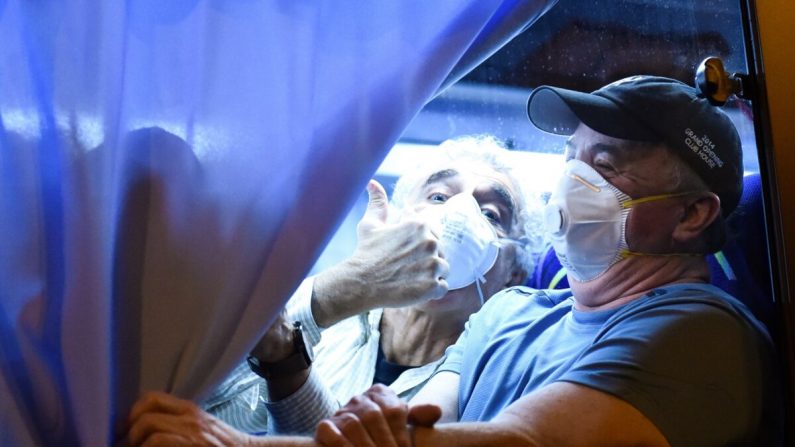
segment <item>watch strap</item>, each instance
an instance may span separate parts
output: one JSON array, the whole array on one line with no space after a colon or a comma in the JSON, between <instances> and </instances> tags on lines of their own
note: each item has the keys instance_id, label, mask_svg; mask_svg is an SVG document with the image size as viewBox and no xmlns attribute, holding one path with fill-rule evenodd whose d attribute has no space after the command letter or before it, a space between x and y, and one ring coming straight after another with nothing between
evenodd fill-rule
<instances>
[{"instance_id":1,"label":"watch strap","mask_svg":"<svg viewBox=\"0 0 795 447\"><path fill-rule=\"evenodd\" d=\"M294 344L295 348L294 352L285 358L275 362L266 362L251 354L247 357L247 361L251 370L256 374L265 379L268 380L289 376L309 368L312 362L311 347L306 345L302 331L300 322L294 322Z\"/></svg>"}]
</instances>

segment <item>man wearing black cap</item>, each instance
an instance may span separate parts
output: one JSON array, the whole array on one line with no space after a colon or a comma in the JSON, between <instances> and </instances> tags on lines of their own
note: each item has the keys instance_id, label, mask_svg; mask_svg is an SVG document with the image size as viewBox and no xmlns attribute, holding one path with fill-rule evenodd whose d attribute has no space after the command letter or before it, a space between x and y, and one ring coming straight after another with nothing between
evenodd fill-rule
<instances>
[{"instance_id":1,"label":"man wearing black cap","mask_svg":"<svg viewBox=\"0 0 795 447\"><path fill-rule=\"evenodd\" d=\"M547 292L515 287L494 296L469 322L458 342L448 350L446 362L408 407L382 386L372 388L319 425L315 440L327 445L457 445L652 446L775 445L780 415L771 341L765 329L738 300L709 284L709 271L704 255L719 249L725 238L724 219L735 209L742 191L742 154L738 134L727 116L698 96L696 90L678 81L660 77L638 76L620 80L590 94L549 87L536 88L528 102L530 122L544 131L570 136L566 144L567 167L545 210L545 227L561 262L567 269L572 290Z\"/></svg>"}]
</instances>

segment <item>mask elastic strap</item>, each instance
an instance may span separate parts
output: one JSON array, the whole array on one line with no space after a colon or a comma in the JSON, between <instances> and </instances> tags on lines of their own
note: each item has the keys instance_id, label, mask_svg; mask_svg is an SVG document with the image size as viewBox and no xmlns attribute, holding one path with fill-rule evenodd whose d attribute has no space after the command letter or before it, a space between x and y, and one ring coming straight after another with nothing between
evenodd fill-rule
<instances>
[{"instance_id":1,"label":"mask elastic strap","mask_svg":"<svg viewBox=\"0 0 795 447\"><path fill-rule=\"evenodd\" d=\"M507 237L499 237L492 243L501 249L504 245L510 244L514 244L520 247L527 245L527 241L526 238L522 238L518 239Z\"/></svg>"},{"instance_id":2,"label":"mask elastic strap","mask_svg":"<svg viewBox=\"0 0 795 447\"><path fill-rule=\"evenodd\" d=\"M480 275L480 276L476 277L475 282L480 301L480 306L483 306L485 302L484 295L481 286L482 283L486 283L486 280L484 276Z\"/></svg>"},{"instance_id":3,"label":"mask elastic strap","mask_svg":"<svg viewBox=\"0 0 795 447\"><path fill-rule=\"evenodd\" d=\"M621 256L622 258L646 256L647 257L675 257L679 256L692 257L701 257L706 256L702 253L651 253L637 252L625 249L621 251Z\"/></svg>"},{"instance_id":4,"label":"mask elastic strap","mask_svg":"<svg viewBox=\"0 0 795 447\"><path fill-rule=\"evenodd\" d=\"M661 194L649 196L644 197L636 199L631 199L626 201L621 204L622 208L630 208L638 204L671 198L680 197L695 193L697 191L685 191L687 192Z\"/></svg>"}]
</instances>

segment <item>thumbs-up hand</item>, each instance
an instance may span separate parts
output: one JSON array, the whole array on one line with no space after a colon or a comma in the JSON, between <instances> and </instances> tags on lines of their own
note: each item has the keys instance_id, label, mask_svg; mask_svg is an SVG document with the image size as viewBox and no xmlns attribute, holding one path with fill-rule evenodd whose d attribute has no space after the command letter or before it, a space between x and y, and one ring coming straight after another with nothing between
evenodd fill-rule
<instances>
[{"instance_id":1,"label":"thumbs-up hand","mask_svg":"<svg viewBox=\"0 0 795 447\"><path fill-rule=\"evenodd\" d=\"M378 182L371 180L367 188L369 199L367 208L357 227L358 240L356 249L351 257L317 276L314 284L312 310L318 324L322 327L327 327L346 317L376 308L408 306L443 296L448 290L446 278L449 267L438 251L438 240L426 223L416 218L404 216L398 223L390 223L388 219L389 210L386 192Z\"/></svg>"},{"instance_id":2,"label":"thumbs-up hand","mask_svg":"<svg viewBox=\"0 0 795 447\"><path fill-rule=\"evenodd\" d=\"M387 195L382 185L375 180L370 180L367 186L368 198L368 204L365 212L357 227L357 231L361 237L361 232L366 232L383 225L386 224L388 216L388 202Z\"/></svg>"}]
</instances>

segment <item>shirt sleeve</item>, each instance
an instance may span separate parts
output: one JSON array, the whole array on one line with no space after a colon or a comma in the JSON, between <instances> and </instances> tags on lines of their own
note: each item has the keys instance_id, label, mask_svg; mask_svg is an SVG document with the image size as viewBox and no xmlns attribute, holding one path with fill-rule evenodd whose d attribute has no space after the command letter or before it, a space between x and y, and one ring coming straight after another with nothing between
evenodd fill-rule
<instances>
[{"instance_id":1,"label":"shirt sleeve","mask_svg":"<svg viewBox=\"0 0 795 447\"><path fill-rule=\"evenodd\" d=\"M560 380L583 385L614 395L634 406L656 426L672 445L760 445L756 439L743 439L744 434L760 432L765 412L765 382L776 381L770 367L770 347L766 339L746 317L718 305L690 302L660 307L646 305L607 324L591 346Z\"/></svg>"},{"instance_id":2,"label":"shirt sleeve","mask_svg":"<svg viewBox=\"0 0 795 447\"><path fill-rule=\"evenodd\" d=\"M471 325L471 321L467 321L464 330L455 343L447 348L444 355L445 358L442 364L432 373L431 377L443 371L448 371L460 374L461 370L463 355Z\"/></svg>"},{"instance_id":3,"label":"shirt sleeve","mask_svg":"<svg viewBox=\"0 0 795 447\"><path fill-rule=\"evenodd\" d=\"M286 306L288 317L291 321L300 321L302 330L306 335L312 346L318 345L320 339L322 330L317 324L312 313L311 306L311 301L314 284L314 277L307 277L299 286L289 300Z\"/></svg>"},{"instance_id":4,"label":"shirt sleeve","mask_svg":"<svg viewBox=\"0 0 795 447\"><path fill-rule=\"evenodd\" d=\"M296 392L282 400L272 402L266 401L265 405L270 417L268 418L269 428L268 432L272 434L293 434L312 435L321 420L331 416L340 406L339 402L334 398L316 374L313 367L306 381Z\"/></svg>"}]
</instances>

